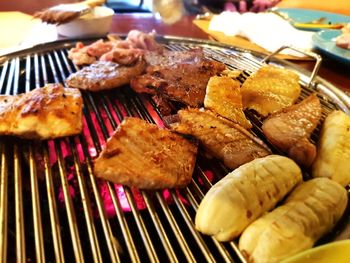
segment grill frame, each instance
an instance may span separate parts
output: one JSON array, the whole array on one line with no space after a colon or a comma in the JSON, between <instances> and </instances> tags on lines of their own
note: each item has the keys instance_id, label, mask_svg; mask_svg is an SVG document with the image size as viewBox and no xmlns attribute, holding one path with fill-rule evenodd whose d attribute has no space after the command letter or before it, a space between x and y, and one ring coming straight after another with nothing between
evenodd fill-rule
<instances>
[{"instance_id":1,"label":"grill frame","mask_svg":"<svg viewBox=\"0 0 350 263\"><path fill-rule=\"evenodd\" d=\"M183 190L170 190L168 200L162 191L138 191L148 209L140 210L135 200L135 191L123 186L125 198L129 204L130 212L123 211L117 190L113 184L105 182L115 213L114 217L107 217L99 183L92 173L92 160L101 150L102 145L125 116L137 116L162 126L161 115L147 95L136 95L125 87L119 91L106 91L94 96L90 93L83 91L85 124L88 128L89 134L38 143L4 137L0 139L1 154L0 163L0 262L6 262L13 256L21 263L31 258L38 262L53 260L64 263L71 254L79 262L84 262L89 256L95 262L109 261L113 262L128 261L137 262L144 261L157 262L166 260L173 262L184 261L195 262L201 260L212 262L223 260L227 262L244 260L237 247L236 241L221 243L210 237L203 236L194 229L193 217L200 201L212 185L206 173L207 167L199 162L192 183ZM0 94L15 94L28 91L49 82L61 82L71 73L78 69L67 59L67 51L77 40L54 42L7 55L0 58ZM201 46L208 55L231 66L240 67L250 73L260 67L264 56L258 53L213 42L173 37L159 37L158 41L165 44L169 49L178 50ZM271 63L295 70L300 75L303 88L302 98L316 90L320 95L325 115L331 109L336 107L350 114L350 100L343 92L319 77L307 88L309 73L286 61L273 59ZM68 157L73 159L73 176L76 180L78 195L82 208L78 210L75 198L71 197L68 163L72 161ZM209 166L215 173L215 182L229 171L220 163L212 161ZM262 134L258 124L262 122L256 115L247 115L254 123L253 132L261 138ZM41 156L44 166L44 180L40 179L41 169L37 155ZM61 189L65 208L59 203L57 191ZM52 232L52 243L48 242L46 236L49 228ZM29 241L34 241L34 254L30 250ZM49 211L50 228L45 227ZM30 195L27 190L28 184L26 175L29 175ZM24 217L27 213L32 218L30 222ZM10 251L10 244L16 247L15 251ZM15 218L15 222L9 222L12 214ZM122 237L121 245L115 236ZM9 195L9 189L14 191L14 196ZM9 206L13 201L15 205L14 209ZM132 227L139 229L136 235ZM84 241L81 237L88 237L88 242ZM84 215L83 221L77 211ZM56 160L55 164L50 163L52 158ZM50 247L54 253L48 255ZM28 208L27 196L31 201ZM14 229L15 241L11 236ZM88 234L82 233L82 228L86 230ZM67 234L63 230L70 232L67 240ZM89 152L93 147L96 152ZM67 247L67 243L71 244L72 248ZM206 159L202 155L198 159ZM63 152L68 147L68 153ZM184 232L187 228L190 234ZM97 39L83 41L90 42ZM157 242L163 245L158 247Z\"/></svg>"}]
</instances>

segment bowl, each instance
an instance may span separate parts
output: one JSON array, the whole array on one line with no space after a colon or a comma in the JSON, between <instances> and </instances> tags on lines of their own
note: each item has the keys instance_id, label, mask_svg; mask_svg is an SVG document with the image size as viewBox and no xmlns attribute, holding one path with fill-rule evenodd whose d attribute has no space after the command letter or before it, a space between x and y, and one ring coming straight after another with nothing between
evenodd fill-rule
<instances>
[{"instance_id":1,"label":"bowl","mask_svg":"<svg viewBox=\"0 0 350 263\"><path fill-rule=\"evenodd\" d=\"M302 252L283 261L280 263L339 263L345 263L350 262L350 240L342 240L344 241L339 241L316 247Z\"/></svg>"},{"instance_id":2,"label":"bowl","mask_svg":"<svg viewBox=\"0 0 350 263\"><path fill-rule=\"evenodd\" d=\"M109 31L111 26L113 14L114 14L114 10L110 8L102 6L98 6L93 8L89 13L79 17L70 22L63 24L57 26L57 33L62 36L73 38L100 37L106 35Z\"/></svg>"}]
</instances>

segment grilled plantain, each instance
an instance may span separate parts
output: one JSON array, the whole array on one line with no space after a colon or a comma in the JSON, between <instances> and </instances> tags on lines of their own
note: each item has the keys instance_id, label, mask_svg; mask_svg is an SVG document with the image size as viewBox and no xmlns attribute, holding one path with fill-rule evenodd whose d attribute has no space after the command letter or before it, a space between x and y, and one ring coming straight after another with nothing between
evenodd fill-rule
<instances>
[{"instance_id":1,"label":"grilled plantain","mask_svg":"<svg viewBox=\"0 0 350 263\"><path fill-rule=\"evenodd\" d=\"M195 219L195 225L196 229L205 234L212 235L219 241L228 241L233 239L239 235L249 224L264 213L271 209L289 192L302 180L302 176L301 171L294 161L286 157L275 155L271 155L266 157L257 159L251 162L241 166L229 174L213 186L204 197L199 206Z\"/></svg>"},{"instance_id":2,"label":"grilled plantain","mask_svg":"<svg viewBox=\"0 0 350 263\"><path fill-rule=\"evenodd\" d=\"M291 193L284 204L254 222L249 226L244 231L239 241L239 248L247 258L249 262L262 263L267 262L271 263L280 262L285 258L312 247L317 240L332 229L343 214L346 207L348 199L346 190L339 184L326 178L316 178L301 184Z\"/></svg>"},{"instance_id":3,"label":"grilled plantain","mask_svg":"<svg viewBox=\"0 0 350 263\"><path fill-rule=\"evenodd\" d=\"M350 166L350 117L342 111L335 111L328 115L323 124L319 141L317 156L312 168L312 177L327 177L345 186L350 183L350 172L349 174Z\"/></svg>"}]
</instances>

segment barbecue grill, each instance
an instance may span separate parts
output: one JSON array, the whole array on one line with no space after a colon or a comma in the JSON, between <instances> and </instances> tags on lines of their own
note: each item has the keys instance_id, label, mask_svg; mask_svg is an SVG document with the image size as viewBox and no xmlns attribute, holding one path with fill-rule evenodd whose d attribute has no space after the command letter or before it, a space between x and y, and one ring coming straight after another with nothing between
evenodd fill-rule
<instances>
[{"instance_id":1,"label":"barbecue grill","mask_svg":"<svg viewBox=\"0 0 350 263\"><path fill-rule=\"evenodd\" d=\"M200 201L212 185L229 172L220 162L199 154L192 181L187 188L159 191L146 191L129 188L96 179L92 172L92 161L101 151L102 147L125 116L135 116L145 119L160 126L164 126L163 117L149 96L137 94L127 87L115 90L96 93L82 92L84 103L84 132L77 136L39 142L6 137L0 139L0 262L16 261L57 262L73 261L116 262L185 262L213 262L217 261L236 262L245 261L238 249L236 241L221 243L196 231L194 227L194 217ZM74 47L75 41L64 41L42 45L26 50L4 56L0 60L0 93L8 95L26 92L53 82L63 82L69 75L79 69L67 57L69 48ZM170 50L187 50L194 47L202 47L206 55L223 62L230 68L244 70L241 80L261 66L263 59L259 54L207 41L169 37L158 38ZM338 109L350 113L350 100L345 94L320 78L316 78L310 82L309 73L293 67L290 63L272 58L270 63L294 69L300 75L303 88L300 100L317 90L322 103L323 119L331 110ZM248 110L246 114L254 126L251 131L267 143L275 153L280 153L265 140L260 128L262 123L259 117ZM314 142L318 139L319 126L311 137ZM321 242L327 242L336 236L334 235Z\"/></svg>"}]
</instances>

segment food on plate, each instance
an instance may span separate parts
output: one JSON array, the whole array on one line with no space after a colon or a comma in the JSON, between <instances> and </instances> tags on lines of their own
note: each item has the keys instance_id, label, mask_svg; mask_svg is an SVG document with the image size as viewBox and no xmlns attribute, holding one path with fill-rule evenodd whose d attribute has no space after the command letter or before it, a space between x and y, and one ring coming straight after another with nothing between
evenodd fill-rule
<instances>
[{"instance_id":1,"label":"food on plate","mask_svg":"<svg viewBox=\"0 0 350 263\"><path fill-rule=\"evenodd\" d=\"M339 184L326 178L313 179L301 184L294 189L282 206L278 207L269 213L258 219L246 228L242 234L239 241L239 248L246 257L249 262L263 263L267 262L271 263L280 262L284 259L306 249L311 248L318 239L332 229L341 217L345 210L348 199L346 190Z\"/></svg>"},{"instance_id":2,"label":"food on plate","mask_svg":"<svg viewBox=\"0 0 350 263\"><path fill-rule=\"evenodd\" d=\"M146 65L144 60L140 57L134 64L128 65L120 65L113 62L98 61L70 75L66 80L69 87L92 91L98 91L111 89L119 87L128 84L132 78L141 74L144 70Z\"/></svg>"},{"instance_id":3,"label":"food on plate","mask_svg":"<svg viewBox=\"0 0 350 263\"><path fill-rule=\"evenodd\" d=\"M347 25L342 28L342 33L336 39L336 45L341 48L348 49L350 50L350 23L347 24Z\"/></svg>"},{"instance_id":4,"label":"food on plate","mask_svg":"<svg viewBox=\"0 0 350 263\"><path fill-rule=\"evenodd\" d=\"M76 89L65 88L60 84L49 84L44 87L35 89L27 93L16 95L0 95L0 135L7 135L16 136L29 139L38 139L43 140L78 134L82 132L82 109L83 103L80 91Z\"/></svg>"},{"instance_id":5,"label":"food on plate","mask_svg":"<svg viewBox=\"0 0 350 263\"><path fill-rule=\"evenodd\" d=\"M227 175L212 187L204 197L199 206L195 219L195 225L196 229L205 234L212 235L219 241L230 241L236 237L252 222L257 218L274 207L277 203L299 183L302 181L302 174L300 169L294 161L284 156L271 155L266 157L257 159L241 166Z\"/></svg>"},{"instance_id":6,"label":"food on plate","mask_svg":"<svg viewBox=\"0 0 350 263\"><path fill-rule=\"evenodd\" d=\"M155 41L155 32L146 33L136 30L131 30L125 40L123 40L118 37L109 36L109 40L107 41L99 40L87 46L85 46L82 42L78 42L75 47L69 50L68 57L77 65L89 65L100 59L104 61L111 61L120 64L129 64L134 61L146 51L160 51L164 48Z\"/></svg>"},{"instance_id":7,"label":"food on plate","mask_svg":"<svg viewBox=\"0 0 350 263\"><path fill-rule=\"evenodd\" d=\"M98 177L119 184L136 187L142 189L155 189L185 187L191 181L196 159L197 145L174 133L168 130L162 129L141 119L130 117L124 120L118 127L115 133L107 142L99 157L94 162L94 174Z\"/></svg>"},{"instance_id":8,"label":"food on plate","mask_svg":"<svg viewBox=\"0 0 350 263\"><path fill-rule=\"evenodd\" d=\"M350 116L341 111L332 111L326 118L323 124L318 144L318 150L316 158L312 168L312 177L327 177L345 186L350 183L350 172L349 174L350 166Z\"/></svg>"},{"instance_id":9,"label":"food on plate","mask_svg":"<svg viewBox=\"0 0 350 263\"><path fill-rule=\"evenodd\" d=\"M207 83L206 93L204 101L204 107L211 110L224 117L234 122L239 124L243 127L248 129L252 127L251 123L245 116L243 110L242 98L240 90L240 82L231 78L227 76L214 76L209 79L208 85Z\"/></svg>"},{"instance_id":10,"label":"food on plate","mask_svg":"<svg viewBox=\"0 0 350 263\"><path fill-rule=\"evenodd\" d=\"M185 61L177 62L184 57L168 56L169 60L165 60L162 56L158 57L158 63L156 58L149 59L145 58L150 66L147 67L146 74L133 78L129 85L138 93L158 94L167 99L183 103L183 104L195 107L203 105L208 79L224 70L226 66L223 63L207 59L197 51L192 52L188 51L184 53ZM173 61L173 57L175 58L176 62ZM157 63L153 65L149 63Z\"/></svg>"},{"instance_id":11,"label":"food on plate","mask_svg":"<svg viewBox=\"0 0 350 263\"><path fill-rule=\"evenodd\" d=\"M299 104L293 105L269 116L264 122L262 126L263 133L271 143L286 153L301 166L308 167L312 164L316 156L316 146L309 141L310 136L319 123L321 117L322 111L320 102L315 93L302 101Z\"/></svg>"},{"instance_id":12,"label":"food on plate","mask_svg":"<svg viewBox=\"0 0 350 263\"><path fill-rule=\"evenodd\" d=\"M208 110L192 109L186 109L178 111L179 122L175 123L171 125L172 129L177 132L194 136L205 149L208 153L217 158L222 160L225 165L230 168L233 169L256 158L263 157L270 154L271 152L267 146L259 139L240 126L230 121L215 115Z\"/></svg>"},{"instance_id":13,"label":"food on plate","mask_svg":"<svg viewBox=\"0 0 350 263\"><path fill-rule=\"evenodd\" d=\"M260 115L265 116L278 111L286 107L293 105L299 96L301 91L301 88L299 82L299 76L291 70L275 67L277 66L266 65L263 66L256 72L246 79L241 88L242 97L243 101L243 105L245 108L252 109L259 113Z\"/></svg>"}]
</instances>

